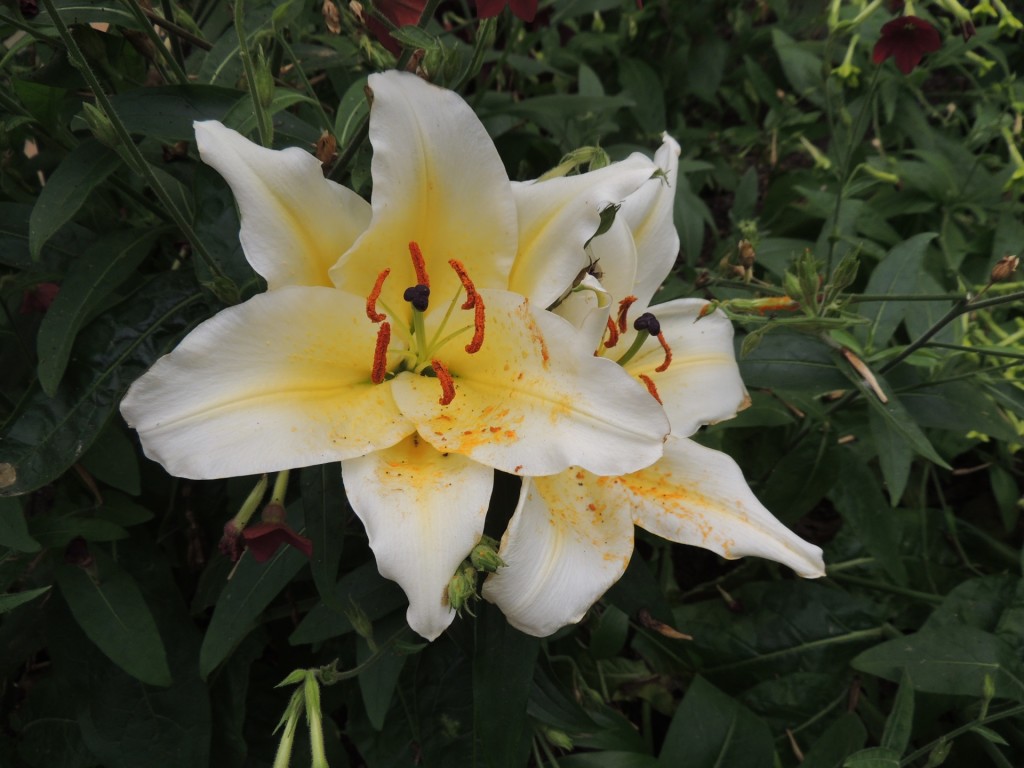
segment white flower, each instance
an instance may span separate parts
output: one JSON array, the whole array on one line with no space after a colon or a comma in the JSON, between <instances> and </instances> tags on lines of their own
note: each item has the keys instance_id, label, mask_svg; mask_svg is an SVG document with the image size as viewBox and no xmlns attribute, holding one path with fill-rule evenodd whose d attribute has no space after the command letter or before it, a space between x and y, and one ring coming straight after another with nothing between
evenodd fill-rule
<instances>
[{"instance_id":1,"label":"white flower","mask_svg":"<svg viewBox=\"0 0 1024 768\"><path fill-rule=\"evenodd\" d=\"M754 554L784 563L806 578L825 574L820 549L798 538L769 513L750 490L733 459L688 439L700 426L732 417L748 400L734 356L732 324L718 311L698 320L707 302L683 298L649 308L652 298L672 266L680 245L671 217L680 147L668 136L654 159L665 172L647 183L623 203L609 232L594 240L589 257L601 279L589 274L556 310L584 329L600 355L618 361L663 403L672 427L662 458L649 467L621 476L598 476L578 466L556 475L524 479L520 500L498 552L507 565L487 578L482 595L500 607L514 627L540 637L581 619L590 606L622 575L633 551L633 524L667 539L706 548L731 559ZM657 320L632 356L627 353L641 334L631 323L649 311Z\"/></svg>"},{"instance_id":2,"label":"white flower","mask_svg":"<svg viewBox=\"0 0 1024 768\"><path fill-rule=\"evenodd\" d=\"M637 470L659 459L668 425L663 411L638 382L612 361L594 357L572 325L508 286L515 259L535 260L524 233L552 232L565 248L579 250L596 229L600 205L625 198L650 176L651 166L637 161L612 167L599 180L600 201L566 195L545 210L525 213L485 130L462 99L404 72L371 75L372 205L324 178L317 160L300 149L265 150L215 122L195 127L202 157L227 179L240 206L243 250L253 267L266 278L270 290L207 320L133 385L122 404L122 414L139 432L146 453L179 477L206 478L246 475L340 460L349 501L366 528L381 574L398 582L410 599L408 622L428 640L443 632L454 616L442 597L448 580L481 536L495 469L522 475L549 475L579 465L600 476Z\"/></svg>"}]
</instances>

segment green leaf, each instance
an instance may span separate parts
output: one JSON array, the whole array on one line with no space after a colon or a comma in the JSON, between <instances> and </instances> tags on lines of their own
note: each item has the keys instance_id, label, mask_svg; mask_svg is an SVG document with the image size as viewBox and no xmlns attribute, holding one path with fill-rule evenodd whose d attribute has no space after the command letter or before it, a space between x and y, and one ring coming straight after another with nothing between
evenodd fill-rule
<instances>
[{"instance_id":1,"label":"green leaf","mask_svg":"<svg viewBox=\"0 0 1024 768\"><path fill-rule=\"evenodd\" d=\"M347 574L336 584L331 598L322 601L310 611L289 638L290 645L316 643L351 632L353 627L345 611L354 603L372 621L382 617L401 607L406 601L404 594L395 583L381 577L374 562L368 562Z\"/></svg>"},{"instance_id":2,"label":"green leaf","mask_svg":"<svg viewBox=\"0 0 1024 768\"><path fill-rule=\"evenodd\" d=\"M141 493L139 462L135 446L124 430L120 420L111 419L103 429L91 448L81 457L80 465L96 479L133 496Z\"/></svg>"},{"instance_id":3,"label":"green leaf","mask_svg":"<svg viewBox=\"0 0 1024 768\"><path fill-rule=\"evenodd\" d=\"M134 30L138 30L138 23L134 15L123 7L115 3L89 2L81 0L58 0L55 4L56 8L65 24L75 24L108 23L126 27ZM40 8L40 12L33 22L38 25L53 23L45 9Z\"/></svg>"},{"instance_id":4,"label":"green leaf","mask_svg":"<svg viewBox=\"0 0 1024 768\"><path fill-rule=\"evenodd\" d=\"M178 85L144 88L115 95L110 97L115 111L130 133L142 135L165 142L192 141L194 137L192 122L199 120L222 120L244 93L236 89L196 83L185 86Z\"/></svg>"},{"instance_id":5,"label":"green leaf","mask_svg":"<svg viewBox=\"0 0 1024 768\"><path fill-rule=\"evenodd\" d=\"M938 235L932 231L915 235L891 249L882 261L872 272L864 292L868 294L910 294L920 292L920 277L923 271L925 254L930 242ZM864 332L870 346L875 349L885 348L899 324L905 319L907 302L896 300L860 304L859 312L871 321Z\"/></svg>"},{"instance_id":6,"label":"green leaf","mask_svg":"<svg viewBox=\"0 0 1024 768\"><path fill-rule=\"evenodd\" d=\"M849 381L837 368L832 355L832 350L823 342L811 336L780 331L768 334L757 348L738 362L744 381L748 387L809 392L825 392L847 387Z\"/></svg>"},{"instance_id":7,"label":"green leaf","mask_svg":"<svg viewBox=\"0 0 1024 768\"><path fill-rule=\"evenodd\" d=\"M558 761L559 768L656 768L659 764L658 760L650 755L635 752L615 751L605 751L570 755L564 758L560 757Z\"/></svg>"},{"instance_id":8,"label":"green leaf","mask_svg":"<svg viewBox=\"0 0 1024 768\"><path fill-rule=\"evenodd\" d=\"M797 42L775 25L772 29L772 43L786 77L796 94L818 105L822 104L824 88L822 59L810 49L817 48L820 44Z\"/></svg>"},{"instance_id":9,"label":"green leaf","mask_svg":"<svg viewBox=\"0 0 1024 768\"><path fill-rule=\"evenodd\" d=\"M905 670L914 681L915 689L921 692L983 697L985 675L992 676L996 686L996 696L1024 702L1024 665L1012 647L996 636L969 626L950 626L940 630L923 630L915 634L889 641L863 652L852 663L857 670L893 681L900 680Z\"/></svg>"},{"instance_id":10,"label":"green leaf","mask_svg":"<svg viewBox=\"0 0 1024 768\"><path fill-rule=\"evenodd\" d=\"M896 519L884 497L875 477L867 466L856 459L850 449L846 448L847 459L842 462L842 468L830 497L846 524L850 526L867 550L898 584L906 584L907 574L901 555L899 530Z\"/></svg>"},{"instance_id":11,"label":"green leaf","mask_svg":"<svg viewBox=\"0 0 1024 768\"><path fill-rule=\"evenodd\" d=\"M831 724L821 735L806 754L799 768L840 768L847 757L862 748L867 739L867 732L857 715L848 711Z\"/></svg>"},{"instance_id":12,"label":"green leaf","mask_svg":"<svg viewBox=\"0 0 1024 768\"><path fill-rule=\"evenodd\" d=\"M369 107L365 92L367 80L364 75L352 83L346 90L339 103L335 119L334 132L339 148L346 147L354 137L361 120L369 114Z\"/></svg>"},{"instance_id":13,"label":"green leaf","mask_svg":"<svg viewBox=\"0 0 1024 768\"><path fill-rule=\"evenodd\" d=\"M291 547L282 546L268 562L258 564L249 554L244 554L227 585L219 596L200 651L200 675L204 680L224 661L243 638L252 630L259 615L287 585L307 561L302 553ZM303 532L302 511L291 505L288 510L288 522L296 532Z\"/></svg>"},{"instance_id":14,"label":"green leaf","mask_svg":"<svg viewBox=\"0 0 1024 768\"><path fill-rule=\"evenodd\" d=\"M878 453L879 464L888 489L891 506L896 507L903 495L909 476L914 452L909 442L903 434L895 429L891 421L873 407L868 413L872 437Z\"/></svg>"},{"instance_id":15,"label":"green leaf","mask_svg":"<svg viewBox=\"0 0 1024 768\"><path fill-rule=\"evenodd\" d=\"M671 721L659 758L659 765L675 767L685 765L689 768L771 768L775 753L772 737L766 724L733 699L709 683L702 677L697 677L691 684Z\"/></svg>"},{"instance_id":16,"label":"green leaf","mask_svg":"<svg viewBox=\"0 0 1024 768\"><path fill-rule=\"evenodd\" d=\"M6 613L26 603L47 592L52 587L44 587L20 592L12 594L0 594L0 614Z\"/></svg>"},{"instance_id":17,"label":"green leaf","mask_svg":"<svg viewBox=\"0 0 1024 768\"><path fill-rule=\"evenodd\" d=\"M348 512L348 506L343 491L340 466L337 462L318 466L303 468L301 475L301 487L303 510L306 523L307 535L313 543L313 552L311 567L313 578L322 599L328 600L334 597L342 551L344 523Z\"/></svg>"},{"instance_id":18,"label":"green leaf","mask_svg":"<svg viewBox=\"0 0 1024 768\"><path fill-rule=\"evenodd\" d=\"M527 705L532 686L533 669L540 649L540 640L514 629L497 608L483 603L476 621L473 659L473 737L476 744L476 754L480 757L479 768L519 768L525 764L529 750L531 730L527 716Z\"/></svg>"},{"instance_id":19,"label":"green leaf","mask_svg":"<svg viewBox=\"0 0 1024 768\"><path fill-rule=\"evenodd\" d=\"M880 746L891 750L899 756L905 753L910 742L913 732L914 704L914 690L913 683L908 673L904 670L892 709L886 722Z\"/></svg>"},{"instance_id":20,"label":"green leaf","mask_svg":"<svg viewBox=\"0 0 1024 768\"><path fill-rule=\"evenodd\" d=\"M0 545L16 551L29 553L38 552L41 548L41 544L31 536L23 513L21 504L18 500L7 498L0 498Z\"/></svg>"},{"instance_id":21,"label":"green leaf","mask_svg":"<svg viewBox=\"0 0 1024 768\"><path fill-rule=\"evenodd\" d=\"M408 656L387 650L383 650L378 658L358 675L359 688L366 715L372 727L378 731L383 729L386 716L391 706L395 690ZM373 653L364 639L360 637L357 643L357 663L362 664L372 657ZM379 642L381 634L389 633L376 633ZM404 625L404 618L399 619Z\"/></svg>"},{"instance_id":22,"label":"green leaf","mask_svg":"<svg viewBox=\"0 0 1024 768\"><path fill-rule=\"evenodd\" d=\"M38 540L43 547L52 548L64 547L74 538L81 537L90 542L105 542L121 540L129 537L128 531L112 522L78 514L68 514L66 515L50 515L34 518L29 523L29 528L34 538Z\"/></svg>"},{"instance_id":23,"label":"green leaf","mask_svg":"<svg viewBox=\"0 0 1024 768\"><path fill-rule=\"evenodd\" d=\"M0 495L17 495L32 491L52 481L72 465L91 445L107 422L128 385L139 376L160 356L169 351L198 318L206 314L203 305L204 298L187 275L170 275L149 283L129 300L83 329L76 346L78 361L66 374L55 397L47 397L40 389L30 393L20 414L0 437L0 466L9 465L12 481L0 489Z\"/></svg>"},{"instance_id":24,"label":"green leaf","mask_svg":"<svg viewBox=\"0 0 1024 768\"><path fill-rule=\"evenodd\" d=\"M67 264L72 262L96 239L88 229L74 223L69 223L53 235L44 246L38 259L33 259L28 248L28 223L33 206L16 203L0 202L0 264L31 273L39 273L44 279L53 279L64 272Z\"/></svg>"},{"instance_id":25,"label":"green leaf","mask_svg":"<svg viewBox=\"0 0 1024 768\"><path fill-rule=\"evenodd\" d=\"M900 400L913 421L922 427L947 430L961 434L980 432L996 439L1011 442L1018 440L1017 431L999 408L986 388L964 381L951 381L928 386L919 387L900 394Z\"/></svg>"},{"instance_id":26,"label":"green leaf","mask_svg":"<svg viewBox=\"0 0 1024 768\"><path fill-rule=\"evenodd\" d=\"M843 768L900 768L900 753L885 747L874 747L862 750L849 757L843 764Z\"/></svg>"},{"instance_id":27,"label":"green leaf","mask_svg":"<svg viewBox=\"0 0 1024 768\"><path fill-rule=\"evenodd\" d=\"M809 512L821 501L833 486L843 467L833 435L824 431L818 441L810 437L803 440L793 449L781 454L757 495L764 505L785 523L792 524Z\"/></svg>"},{"instance_id":28,"label":"green leaf","mask_svg":"<svg viewBox=\"0 0 1024 768\"><path fill-rule=\"evenodd\" d=\"M67 682L54 674L37 677L12 716L12 725L17 735L19 756L27 765L51 768L91 768L99 764L98 759L85 746L77 719L78 704Z\"/></svg>"},{"instance_id":29,"label":"green leaf","mask_svg":"<svg viewBox=\"0 0 1024 768\"><path fill-rule=\"evenodd\" d=\"M913 449L917 453L943 468L950 469L949 465L936 451L924 433L907 411L891 386L881 374L874 373L877 385L888 401L883 403L873 388L848 364L842 361L839 353L835 351L836 365L857 387L870 408L885 420L895 435L902 436Z\"/></svg>"},{"instance_id":30,"label":"green leaf","mask_svg":"<svg viewBox=\"0 0 1024 768\"><path fill-rule=\"evenodd\" d=\"M641 60L629 57L620 57L619 62L619 80L623 90L636 102L631 111L645 134L656 135L667 128L664 92L658 73L648 64Z\"/></svg>"},{"instance_id":31,"label":"green leaf","mask_svg":"<svg viewBox=\"0 0 1024 768\"><path fill-rule=\"evenodd\" d=\"M121 161L117 153L107 148L94 139L88 139L68 154L48 179L33 208L29 223L29 246L32 259L38 260L43 246L49 238L76 214L95 188L120 166Z\"/></svg>"},{"instance_id":32,"label":"green leaf","mask_svg":"<svg viewBox=\"0 0 1024 768\"><path fill-rule=\"evenodd\" d=\"M138 680L157 686L169 686L172 681L165 648L158 632L153 616L133 578L120 568L108 555L96 547L89 550L95 564L95 579L85 568L61 563L54 569L58 585L73 615L86 634L107 657Z\"/></svg>"},{"instance_id":33,"label":"green leaf","mask_svg":"<svg viewBox=\"0 0 1024 768\"><path fill-rule=\"evenodd\" d=\"M148 254L160 231L149 229L114 232L103 236L72 265L61 284L61 289L42 321L37 338L38 370L40 384L47 395L53 397L64 373L75 338L92 310L135 272L136 268Z\"/></svg>"}]
</instances>

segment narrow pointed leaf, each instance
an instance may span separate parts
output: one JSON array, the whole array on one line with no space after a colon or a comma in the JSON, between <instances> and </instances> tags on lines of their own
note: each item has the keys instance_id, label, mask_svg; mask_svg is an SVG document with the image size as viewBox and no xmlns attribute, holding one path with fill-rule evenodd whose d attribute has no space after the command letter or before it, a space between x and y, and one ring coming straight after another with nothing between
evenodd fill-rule
<instances>
[{"instance_id":1,"label":"narrow pointed leaf","mask_svg":"<svg viewBox=\"0 0 1024 768\"><path fill-rule=\"evenodd\" d=\"M118 155L94 139L88 139L68 154L49 178L33 208L29 223L29 238L30 250L33 260L38 260L43 246L49 238L75 215L91 194L122 163Z\"/></svg>"},{"instance_id":2,"label":"narrow pointed leaf","mask_svg":"<svg viewBox=\"0 0 1024 768\"><path fill-rule=\"evenodd\" d=\"M307 533L313 544L313 555L310 568L321 599L330 600L334 595L342 549L345 518L351 514L344 496L339 463L304 468L301 475L302 501Z\"/></svg>"},{"instance_id":3,"label":"narrow pointed leaf","mask_svg":"<svg viewBox=\"0 0 1024 768\"><path fill-rule=\"evenodd\" d=\"M45 587L20 592L12 594L4 594L0 595L0 614L6 613L21 605L26 603L47 592L51 587L47 586Z\"/></svg>"},{"instance_id":4,"label":"narrow pointed leaf","mask_svg":"<svg viewBox=\"0 0 1024 768\"><path fill-rule=\"evenodd\" d=\"M62 282L60 291L44 317L37 337L38 369L40 383L47 396L54 396L69 359L73 342L92 310L133 274L135 269L148 253L159 232L150 229L116 232L101 238L73 264Z\"/></svg>"},{"instance_id":5,"label":"narrow pointed leaf","mask_svg":"<svg viewBox=\"0 0 1024 768\"><path fill-rule=\"evenodd\" d=\"M84 569L75 565L60 564L55 570L58 585L76 620L86 634L107 657L138 680L155 686L169 686L172 682L165 649L151 612L134 580L100 549L92 548L91 553L95 563L96 579Z\"/></svg>"},{"instance_id":6,"label":"narrow pointed leaf","mask_svg":"<svg viewBox=\"0 0 1024 768\"><path fill-rule=\"evenodd\" d=\"M914 705L914 692L913 681L905 668L899 686L892 709L886 722L881 742L881 747L888 748L901 755L907 750L913 731Z\"/></svg>"},{"instance_id":7,"label":"narrow pointed leaf","mask_svg":"<svg viewBox=\"0 0 1024 768\"><path fill-rule=\"evenodd\" d=\"M248 553L244 554L230 581L220 594L200 651L200 674L205 680L214 669L224 661L244 637L253 629L256 619L307 562L302 553L291 547L283 546L266 563L259 563ZM289 523L296 532L304 533L301 511L291 508L288 513Z\"/></svg>"},{"instance_id":8,"label":"narrow pointed leaf","mask_svg":"<svg viewBox=\"0 0 1024 768\"><path fill-rule=\"evenodd\" d=\"M0 546L26 553L37 552L41 549L41 544L30 535L25 517L19 501L12 499L0 498Z\"/></svg>"}]
</instances>

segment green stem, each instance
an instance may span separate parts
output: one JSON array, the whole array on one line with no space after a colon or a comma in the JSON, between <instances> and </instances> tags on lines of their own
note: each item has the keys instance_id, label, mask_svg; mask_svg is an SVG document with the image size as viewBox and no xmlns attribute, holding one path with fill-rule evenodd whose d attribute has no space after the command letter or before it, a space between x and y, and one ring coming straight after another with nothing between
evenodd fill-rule
<instances>
[{"instance_id":1,"label":"green stem","mask_svg":"<svg viewBox=\"0 0 1024 768\"><path fill-rule=\"evenodd\" d=\"M83 53L54 5L54 0L41 0L68 51L70 60L86 81L93 93L97 102L112 126L125 150L134 162L136 169L144 178L180 230L189 241L194 252L216 278L227 283L231 282L206 249L186 217L157 178L121 120L88 63Z\"/></svg>"},{"instance_id":2,"label":"green stem","mask_svg":"<svg viewBox=\"0 0 1024 768\"><path fill-rule=\"evenodd\" d=\"M185 85L189 83L187 75L172 54L166 47L136 0L122 0L135 17L157 51L166 60L179 83ZM154 57L154 64L159 68L159 62ZM161 71L162 76L167 80L166 73Z\"/></svg>"},{"instance_id":3,"label":"green stem","mask_svg":"<svg viewBox=\"0 0 1024 768\"><path fill-rule=\"evenodd\" d=\"M968 297L961 293L955 294L868 294L852 295L847 298L852 303L863 303L878 302L901 301L961 301L967 300Z\"/></svg>"},{"instance_id":4,"label":"green stem","mask_svg":"<svg viewBox=\"0 0 1024 768\"><path fill-rule=\"evenodd\" d=\"M184 71L185 65L185 60L179 36L173 33L168 35L171 46L171 51L175 61L182 71ZM161 0L161 7L164 15L169 19L173 19L173 9L170 0ZM166 31L171 32L166 27L162 27Z\"/></svg>"},{"instance_id":5,"label":"green stem","mask_svg":"<svg viewBox=\"0 0 1024 768\"><path fill-rule=\"evenodd\" d=\"M976 720L961 726L933 741L903 758L899 764L902 768L910 765L917 760L927 756L941 742L950 741L980 725L985 725L1022 714L1024 714L1024 704L1014 706L995 714L991 714L984 718Z\"/></svg>"},{"instance_id":6,"label":"green stem","mask_svg":"<svg viewBox=\"0 0 1024 768\"><path fill-rule=\"evenodd\" d=\"M289 481L290 471L286 469L279 472L276 477L271 499L271 504L278 504L284 506Z\"/></svg>"},{"instance_id":7,"label":"green stem","mask_svg":"<svg viewBox=\"0 0 1024 768\"><path fill-rule=\"evenodd\" d=\"M833 579L875 590L899 595L932 605L942 604L943 597L901 587L874 580L846 574L834 574L830 567L828 574Z\"/></svg>"},{"instance_id":8,"label":"green stem","mask_svg":"<svg viewBox=\"0 0 1024 768\"><path fill-rule=\"evenodd\" d=\"M239 44L239 53L243 66L256 120L257 132L262 146L269 147L272 141L267 114L259 94L255 69L246 38L243 9L245 0L235 0L234 13L234 24Z\"/></svg>"},{"instance_id":9,"label":"green stem","mask_svg":"<svg viewBox=\"0 0 1024 768\"><path fill-rule=\"evenodd\" d=\"M307 93L313 101L315 106L321 118L323 130L329 130L334 126L323 107L313 88L292 48L285 38L284 32L282 31L277 34L276 39L282 48L294 65L295 70L303 84Z\"/></svg>"},{"instance_id":10,"label":"green stem","mask_svg":"<svg viewBox=\"0 0 1024 768\"><path fill-rule=\"evenodd\" d=\"M155 24L176 37L186 41L195 46L205 51L209 51L213 47L211 43L197 36L187 29L175 23L168 18L163 17L151 10L143 9L143 11L151 23ZM164 0L165 15L169 13L169 3Z\"/></svg>"},{"instance_id":11,"label":"green stem","mask_svg":"<svg viewBox=\"0 0 1024 768\"><path fill-rule=\"evenodd\" d=\"M997 351L993 349L989 349L936 342L931 342L926 345L931 347L948 349L982 355L988 355L998 357L1004 357L1024 360L1024 353L1005 351Z\"/></svg>"}]
</instances>

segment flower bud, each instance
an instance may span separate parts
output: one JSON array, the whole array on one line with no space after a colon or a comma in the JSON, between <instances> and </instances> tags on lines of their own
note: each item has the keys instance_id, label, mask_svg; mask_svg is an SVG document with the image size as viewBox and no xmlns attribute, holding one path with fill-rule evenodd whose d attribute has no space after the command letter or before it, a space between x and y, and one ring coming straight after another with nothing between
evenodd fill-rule
<instances>
[{"instance_id":1,"label":"flower bud","mask_svg":"<svg viewBox=\"0 0 1024 768\"><path fill-rule=\"evenodd\" d=\"M98 141L108 147L116 149L120 145L121 141L108 117L102 110L87 102L83 102L82 106L84 118L91 132Z\"/></svg>"},{"instance_id":2,"label":"flower bud","mask_svg":"<svg viewBox=\"0 0 1024 768\"><path fill-rule=\"evenodd\" d=\"M994 283L1007 281L1011 279L1019 264L1019 257L1015 255L1008 255L1001 258L992 269L990 276L990 281Z\"/></svg>"},{"instance_id":3,"label":"flower bud","mask_svg":"<svg viewBox=\"0 0 1024 768\"><path fill-rule=\"evenodd\" d=\"M466 607L471 600L479 599L476 593L476 570L470 565L464 563L449 582L447 589L448 603L457 613L461 613L462 609Z\"/></svg>"},{"instance_id":4,"label":"flower bud","mask_svg":"<svg viewBox=\"0 0 1024 768\"><path fill-rule=\"evenodd\" d=\"M262 46L258 46L254 63L255 92L260 103L265 108L269 108L272 103L274 95L274 87L273 76L271 72L269 64L266 59Z\"/></svg>"},{"instance_id":5,"label":"flower bud","mask_svg":"<svg viewBox=\"0 0 1024 768\"><path fill-rule=\"evenodd\" d=\"M565 750L572 750L574 746L573 742L569 735L563 731L541 724L539 727L546 741L551 745L557 748Z\"/></svg>"},{"instance_id":6,"label":"flower bud","mask_svg":"<svg viewBox=\"0 0 1024 768\"><path fill-rule=\"evenodd\" d=\"M738 244L739 258L739 264L745 268L751 268L754 264L756 260L756 253L753 245L748 239L741 239Z\"/></svg>"},{"instance_id":7,"label":"flower bud","mask_svg":"<svg viewBox=\"0 0 1024 768\"><path fill-rule=\"evenodd\" d=\"M497 552L498 544L493 538L484 536L481 540L473 549L470 554L470 559L473 566L476 570L488 573L492 573L506 564Z\"/></svg>"}]
</instances>

